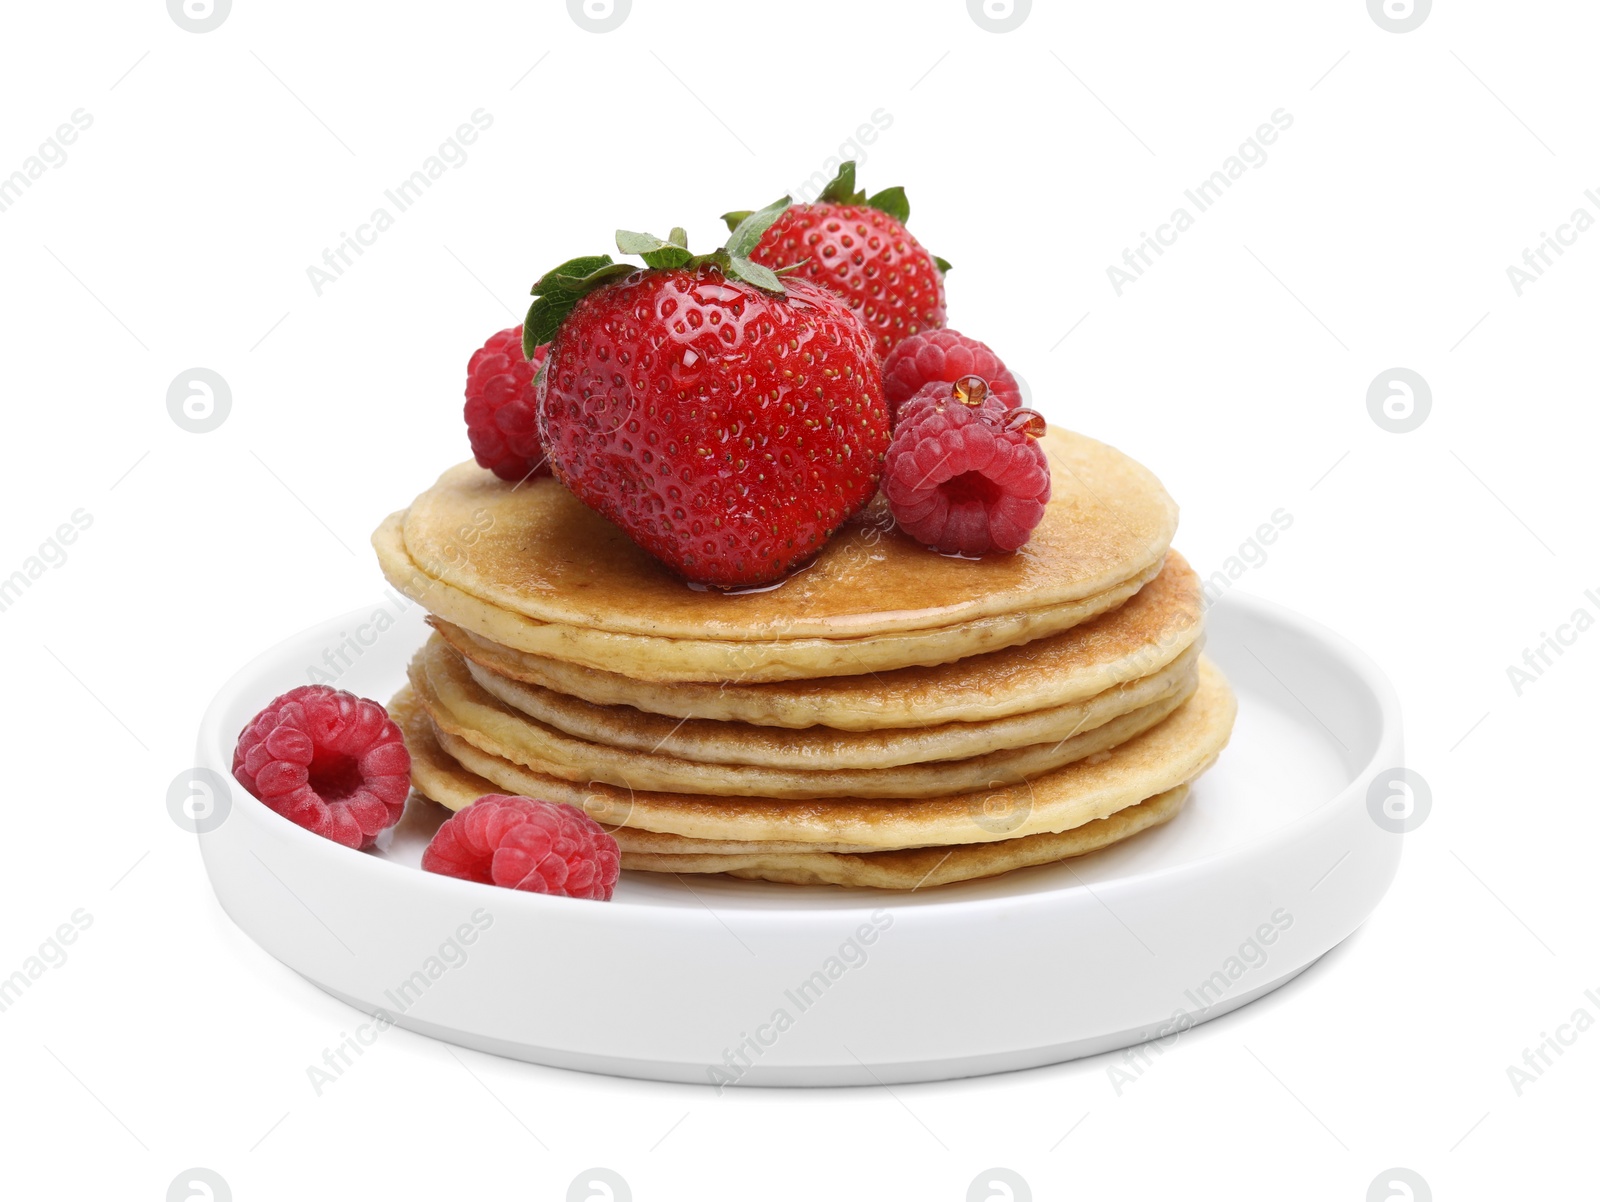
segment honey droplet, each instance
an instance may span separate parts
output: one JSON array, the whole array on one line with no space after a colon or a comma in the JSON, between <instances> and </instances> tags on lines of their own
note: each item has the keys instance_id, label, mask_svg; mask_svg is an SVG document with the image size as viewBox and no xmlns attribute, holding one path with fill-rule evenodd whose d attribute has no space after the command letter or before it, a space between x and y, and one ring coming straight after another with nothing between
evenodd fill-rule
<instances>
[{"instance_id":1,"label":"honey droplet","mask_svg":"<svg viewBox=\"0 0 1600 1202\"><path fill-rule=\"evenodd\" d=\"M966 406L977 408L984 403L989 391L987 382L980 377L973 375L968 375L957 380L952 387L952 397Z\"/></svg>"},{"instance_id":2,"label":"honey droplet","mask_svg":"<svg viewBox=\"0 0 1600 1202\"><path fill-rule=\"evenodd\" d=\"M1009 432L1020 432L1034 439L1042 437L1047 432L1047 421L1041 413L1029 408L1019 407L1010 410L1003 415L1002 427Z\"/></svg>"}]
</instances>

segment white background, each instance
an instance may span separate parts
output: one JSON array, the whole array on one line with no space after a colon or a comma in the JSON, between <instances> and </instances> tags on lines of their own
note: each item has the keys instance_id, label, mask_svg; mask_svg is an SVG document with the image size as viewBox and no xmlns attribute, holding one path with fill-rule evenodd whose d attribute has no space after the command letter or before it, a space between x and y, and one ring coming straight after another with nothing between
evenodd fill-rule
<instances>
[{"instance_id":1,"label":"white background","mask_svg":"<svg viewBox=\"0 0 1600 1202\"><path fill-rule=\"evenodd\" d=\"M1589 1032L1519 1098L1505 1071L1600 986L1594 915L1594 678L1600 633L1588 632L1518 697L1505 670L1600 588L1593 533L1598 232L1587 233L1519 298L1505 270L1600 186L1593 127L1594 6L1443 1L1414 33L1385 32L1358 1L1040 5L1014 33L982 31L958 0L722 4L641 0L616 32L588 33L555 0L439 5L240 0L214 33L186 33L157 1L8 5L0 38L0 177L19 167L78 108L94 123L0 218L0 302L6 418L0 577L18 568L79 508L94 523L0 620L7 676L3 976L81 907L94 923L1 1019L8 1196L160 1199L180 1168L209 1165L244 1199L479 1196L558 1199L582 1167L612 1165L640 1198L962 1198L980 1168L1010 1166L1042 1197L1361 1200L1380 1169L1408 1165L1443 1199L1592 1196L1600 1033ZM225 918L163 800L214 687L265 646L380 593L367 532L467 450L459 415L465 359L488 333L518 320L530 281L558 260L609 249L612 229L687 226L699 247L721 241L720 211L760 205L811 176L878 109L893 118L860 167L866 187L907 186L914 232L948 260L951 324L996 346L1050 417L1121 447L1155 469L1184 508L1178 546L1208 574L1281 506L1295 522L1240 584L1335 625L1385 664L1406 702L1409 756L1435 796L1388 899L1355 938L1281 993L1198 1030L1119 1098L1100 1059L988 1079L895 1089L731 1092L588 1077L464 1053L397 1030L319 1099L304 1073L354 1016L270 959ZM1280 107L1294 123L1247 174L1120 298L1105 271ZM305 271L480 107L494 125L339 281L316 295ZM1390 434L1368 417L1367 385L1396 364L1427 378L1434 408L1415 433ZM220 430L192 435L167 416L168 383L196 365L222 373L234 405Z\"/></svg>"}]
</instances>

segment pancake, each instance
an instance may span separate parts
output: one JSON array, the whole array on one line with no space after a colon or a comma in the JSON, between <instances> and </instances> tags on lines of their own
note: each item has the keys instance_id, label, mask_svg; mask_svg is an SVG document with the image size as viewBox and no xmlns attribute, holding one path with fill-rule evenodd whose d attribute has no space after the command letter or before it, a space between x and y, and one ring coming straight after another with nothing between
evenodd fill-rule
<instances>
[{"instance_id":1,"label":"pancake","mask_svg":"<svg viewBox=\"0 0 1600 1202\"><path fill-rule=\"evenodd\" d=\"M1081 760L1017 784L924 800L878 800L843 797L791 800L631 790L601 783L581 784L537 772L474 747L470 742L434 727L439 746L469 772L493 782L498 790L576 805L606 826L656 831L697 839L842 844L886 850L992 841L1067 830L1110 815L1193 779L1213 761L1229 739L1236 708L1233 696L1221 673L1202 657L1197 692L1163 721L1108 753Z\"/></svg>"},{"instance_id":2,"label":"pancake","mask_svg":"<svg viewBox=\"0 0 1600 1202\"><path fill-rule=\"evenodd\" d=\"M742 765L816 772L881 769L951 760L969 760L995 752L1066 740L1168 696L1194 675L1200 648L1194 646L1160 671L1079 702L994 720L874 731L842 731L820 726L797 730L704 719L675 719L624 706L597 706L553 691L503 678L468 660L464 663L474 682L497 701L541 725L590 744L713 765Z\"/></svg>"},{"instance_id":3,"label":"pancake","mask_svg":"<svg viewBox=\"0 0 1600 1202\"><path fill-rule=\"evenodd\" d=\"M1121 606L1057 635L945 665L770 683L655 683L508 648L437 618L432 623L459 653L496 675L600 706L622 705L680 719L728 721L794 729L822 726L851 731L921 728L952 722L982 722L1078 703L1162 669L1200 643L1205 601L1198 576L1174 550L1158 575Z\"/></svg>"},{"instance_id":4,"label":"pancake","mask_svg":"<svg viewBox=\"0 0 1600 1202\"><path fill-rule=\"evenodd\" d=\"M800 885L828 885L910 890L994 876L1020 868L1048 864L1094 852L1170 820L1181 809L1189 793L1188 783L1106 816L1062 833L1040 834L995 842L859 854L763 851L743 854L622 854L622 867L635 870L682 873L723 873L741 878Z\"/></svg>"},{"instance_id":5,"label":"pancake","mask_svg":"<svg viewBox=\"0 0 1600 1202\"><path fill-rule=\"evenodd\" d=\"M916 665L935 665L1053 635L1122 604L1160 571L1161 558L1105 592L1039 609L994 615L939 628L842 637L792 637L782 617L768 622L762 635L739 640L683 639L633 634L540 621L492 605L429 574L408 557L403 536L406 513L390 515L371 539L384 575L394 587L441 618L493 642L518 650L609 671L621 669L631 678L658 681L771 681L874 672ZM963 562L976 573L999 556ZM945 558L918 548L918 553L934 561Z\"/></svg>"},{"instance_id":6,"label":"pancake","mask_svg":"<svg viewBox=\"0 0 1600 1202\"><path fill-rule=\"evenodd\" d=\"M388 706L391 717L399 724L412 759L413 787L418 795L449 810L460 810L486 795L505 792L502 787L465 769L440 747L429 717L408 686L398 693ZM807 843L778 841L700 840L671 834L624 827L607 827L624 853L695 855L738 855L775 852L868 852L871 847L841 843Z\"/></svg>"},{"instance_id":7,"label":"pancake","mask_svg":"<svg viewBox=\"0 0 1600 1202\"><path fill-rule=\"evenodd\" d=\"M839 845L696 840L627 828L614 830L625 870L702 874L718 873L797 884L828 884L899 889L914 889L967 880L1086 854L1168 820L1183 805L1189 786L1183 785L1072 830L984 844L879 852ZM390 704L391 715L400 723L413 758L414 785L421 795L454 811L498 789L493 783L462 768L439 747L426 716L407 689Z\"/></svg>"},{"instance_id":8,"label":"pancake","mask_svg":"<svg viewBox=\"0 0 1600 1202\"><path fill-rule=\"evenodd\" d=\"M944 629L963 622L1075 602L1103 593L1161 561L1177 524L1177 509L1151 472L1114 449L1076 433L1053 427L1040 441L1050 462L1052 497L1023 550L972 562L933 554L914 541L894 533L881 502L843 529L812 562L776 587L737 594L694 590L551 477L511 486L470 462L448 470L407 512L403 532L406 553L426 574L491 605L538 622L689 641L861 637L899 631Z\"/></svg>"},{"instance_id":9,"label":"pancake","mask_svg":"<svg viewBox=\"0 0 1600 1202\"><path fill-rule=\"evenodd\" d=\"M1194 692L1194 674L1177 675L1141 707L1112 717L1091 729L1059 737L1052 742L996 751L969 759L825 771L737 764L708 764L667 755L608 747L575 738L501 704L474 681L461 658L437 636L419 652L411 667L411 685L439 729L469 742L478 749L541 773L573 781L593 781L653 791L793 799L835 797L909 799L969 792L1007 782L1019 782L1071 762L1106 751L1159 723Z\"/></svg>"}]
</instances>

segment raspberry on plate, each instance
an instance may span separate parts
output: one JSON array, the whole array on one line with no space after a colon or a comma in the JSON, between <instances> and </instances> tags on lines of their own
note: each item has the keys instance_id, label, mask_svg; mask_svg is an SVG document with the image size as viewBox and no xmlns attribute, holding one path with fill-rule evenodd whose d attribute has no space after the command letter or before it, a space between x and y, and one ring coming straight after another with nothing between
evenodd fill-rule
<instances>
[{"instance_id":1,"label":"raspberry on plate","mask_svg":"<svg viewBox=\"0 0 1600 1202\"><path fill-rule=\"evenodd\" d=\"M277 813L312 832L352 848L363 849L399 820L410 790L410 759L400 729L381 704L323 685L307 685L280 696L250 722L240 735L233 761L233 775L252 794Z\"/></svg>"},{"instance_id":2,"label":"raspberry on plate","mask_svg":"<svg viewBox=\"0 0 1600 1202\"><path fill-rule=\"evenodd\" d=\"M910 536L942 553L972 556L1013 551L1022 546L1042 518L1050 495L1050 472L1044 451L1036 441L1047 429L1042 415L1028 409L1007 408L993 397L982 379L971 375L953 383L931 382L906 402L886 457L882 488L897 524Z\"/></svg>"},{"instance_id":3,"label":"raspberry on plate","mask_svg":"<svg viewBox=\"0 0 1600 1202\"><path fill-rule=\"evenodd\" d=\"M620 854L615 839L583 811L570 806L518 796L494 794L483 796L442 823L424 852L421 866L427 871L471 881L531 892L609 901L619 876Z\"/></svg>"},{"instance_id":4,"label":"raspberry on plate","mask_svg":"<svg viewBox=\"0 0 1600 1202\"><path fill-rule=\"evenodd\" d=\"M975 376L987 381L989 396L1008 409L1022 405L1021 389L1010 371L988 345L947 327L914 334L897 344L884 360L882 372L884 395L892 423L897 420L899 406L929 383L940 382L949 385L966 376Z\"/></svg>"},{"instance_id":5,"label":"raspberry on plate","mask_svg":"<svg viewBox=\"0 0 1600 1202\"><path fill-rule=\"evenodd\" d=\"M519 482L532 476L547 476L552 473L538 433L535 379L549 349L543 345L535 349L531 362L523 353L521 325L494 333L469 361L464 414L475 460L504 480Z\"/></svg>"}]
</instances>

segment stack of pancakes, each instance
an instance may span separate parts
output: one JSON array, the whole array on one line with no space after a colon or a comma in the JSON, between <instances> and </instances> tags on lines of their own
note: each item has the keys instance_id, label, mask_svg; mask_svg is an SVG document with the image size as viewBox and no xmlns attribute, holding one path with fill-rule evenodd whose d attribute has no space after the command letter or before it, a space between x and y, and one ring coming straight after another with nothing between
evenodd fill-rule
<instances>
[{"instance_id":1,"label":"stack of pancakes","mask_svg":"<svg viewBox=\"0 0 1600 1202\"><path fill-rule=\"evenodd\" d=\"M1052 468L1052 497L1042 522L1020 552L975 560L937 555L895 531L881 498L835 537L814 561L775 587L727 593L687 585L549 477L511 486L472 464L457 466L373 535L385 576L431 613L434 630L390 710L406 731L417 792L455 810L486 793L513 793L580 806L617 837L625 869L907 889L981 877L1091 852L1170 819L1229 738L1235 705L1223 676L1201 656L1203 601L1198 578L1170 547L1178 513L1156 478L1116 450L1055 427L1042 440Z\"/></svg>"}]
</instances>

